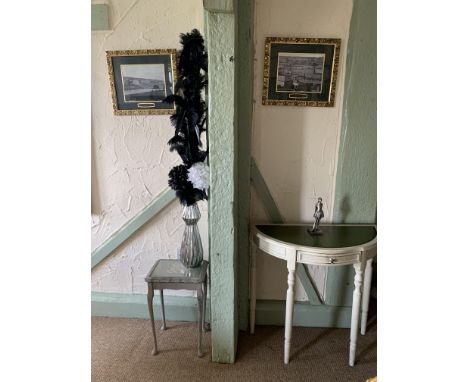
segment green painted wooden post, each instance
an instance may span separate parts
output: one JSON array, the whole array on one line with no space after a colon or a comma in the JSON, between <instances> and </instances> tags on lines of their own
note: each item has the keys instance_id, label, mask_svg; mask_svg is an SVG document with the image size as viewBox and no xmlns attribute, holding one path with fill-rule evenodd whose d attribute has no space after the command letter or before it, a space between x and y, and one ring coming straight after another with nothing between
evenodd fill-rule
<instances>
[{"instance_id":1,"label":"green painted wooden post","mask_svg":"<svg viewBox=\"0 0 468 382\"><path fill-rule=\"evenodd\" d=\"M355 0L349 34L343 113L343 118L340 143L334 204L333 221L337 223L376 223L376 136L377 132L376 121L376 32L376 0ZM352 267L336 267L328 270L326 292L326 303L333 305L352 305L352 296L354 271Z\"/></svg>"},{"instance_id":2,"label":"green painted wooden post","mask_svg":"<svg viewBox=\"0 0 468 382\"><path fill-rule=\"evenodd\" d=\"M277 224L283 223L283 219L275 202L262 175L261 174L257 165L254 159L252 157L251 164L251 178L255 188L272 223Z\"/></svg>"},{"instance_id":3,"label":"green painted wooden post","mask_svg":"<svg viewBox=\"0 0 468 382\"><path fill-rule=\"evenodd\" d=\"M251 134L253 99L253 10L254 2L250 0L238 0L237 12L236 16L237 22L236 79L237 88L236 95L237 99L238 131L238 236L238 289L239 311L239 330L247 330L249 313L249 270L250 238L249 234L250 212L250 182Z\"/></svg>"},{"instance_id":4,"label":"green painted wooden post","mask_svg":"<svg viewBox=\"0 0 468 382\"><path fill-rule=\"evenodd\" d=\"M109 30L108 4L91 4L91 27L92 31Z\"/></svg>"},{"instance_id":5,"label":"green painted wooden post","mask_svg":"<svg viewBox=\"0 0 468 382\"><path fill-rule=\"evenodd\" d=\"M209 136L210 190L209 211L211 286L211 321L212 361L223 363L233 363L235 359L238 327L237 288L237 227L236 150L237 138L235 112L235 37L236 29L233 2L224 0L204 0L205 14L205 34L209 65L208 78Z\"/></svg>"},{"instance_id":6,"label":"green painted wooden post","mask_svg":"<svg viewBox=\"0 0 468 382\"><path fill-rule=\"evenodd\" d=\"M300 281L305 291L309 301L313 305L321 305L322 301L319 296L318 292L314 286L308 273L305 265L298 263L297 266L297 274Z\"/></svg>"},{"instance_id":7,"label":"green painted wooden post","mask_svg":"<svg viewBox=\"0 0 468 382\"><path fill-rule=\"evenodd\" d=\"M145 224L176 199L174 190L168 189L155 198L149 205L144 208L118 230L111 235L108 239L92 252L91 257L91 270L108 256L117 248Z\"/></svg>"}]
</instances>

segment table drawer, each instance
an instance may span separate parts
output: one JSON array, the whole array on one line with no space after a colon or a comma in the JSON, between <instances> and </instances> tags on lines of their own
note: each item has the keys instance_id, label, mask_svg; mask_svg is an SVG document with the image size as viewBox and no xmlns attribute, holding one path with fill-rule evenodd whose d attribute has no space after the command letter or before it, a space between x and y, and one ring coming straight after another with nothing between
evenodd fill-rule
<instances>
[{"instance_id":1,"label":"table drawer","mask_svg":"<svg viewBox=\"0 0 468 382\"><path fill-rule=\"evenodd\" d=\"M352 264L360 261L361 257L361 253L359 252L343 255L336 255L318 254L298 251L297 256L297 262L308 264L323 265L341 265Z\"/></svg>"}]
</instances>

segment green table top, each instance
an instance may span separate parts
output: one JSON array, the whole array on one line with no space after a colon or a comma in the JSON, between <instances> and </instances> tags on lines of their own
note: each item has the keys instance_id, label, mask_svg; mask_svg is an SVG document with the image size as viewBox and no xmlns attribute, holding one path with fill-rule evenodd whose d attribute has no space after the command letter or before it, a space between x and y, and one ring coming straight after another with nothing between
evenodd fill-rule
<instances>
[{"instance_id":1,"label":"green table top","mask_svg":"<svg viewBox=\"0 0 468 382\"><path fill-rule=\"evenodd\" d=\"M321 225L320 229L323 235L315 236L310 235L307 231L308 228L312 228L312 225L256 225L258 231L271 238L295 245L320 248L342 248L356 246L370 242L376 237L377 233L376 228L373 226L349 225L351 226L325 225Z\"/></svg>"},{"instance_id":2,"label":"green table top","mask_svg":"<svg viewBox=\"0 0 468 382\"><path fill-rule=\"evenodd\" d=\"M205 279L207 271L208 263L207 261L203 261L199 267L195 268L186 268L179 260L165 259L161 259L156 261L152 268L149 272L145 279L146 282L189 283L201 283Z\"/></svg>"}]
</instances>

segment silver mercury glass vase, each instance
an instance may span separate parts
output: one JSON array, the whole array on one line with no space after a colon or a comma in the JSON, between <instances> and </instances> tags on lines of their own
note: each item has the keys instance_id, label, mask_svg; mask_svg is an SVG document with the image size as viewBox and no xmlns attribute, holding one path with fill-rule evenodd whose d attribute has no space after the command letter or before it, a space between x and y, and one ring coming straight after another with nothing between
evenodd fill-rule
<instances>
[{"instance_id":1,"label":"silver mercury glass vase","mask_svg":"<svg viewBox=\"0 0 468 382\"><path fill-rule=\"evenodd\" d=\"M182 217L186 224L182 239L179 258L183 265L187 268L194 268L200 266L203 260L203 249L197 223L201 216L199 209L196 203L189 206L185 206L183 210Z\"/></svg>"}]
</instances>

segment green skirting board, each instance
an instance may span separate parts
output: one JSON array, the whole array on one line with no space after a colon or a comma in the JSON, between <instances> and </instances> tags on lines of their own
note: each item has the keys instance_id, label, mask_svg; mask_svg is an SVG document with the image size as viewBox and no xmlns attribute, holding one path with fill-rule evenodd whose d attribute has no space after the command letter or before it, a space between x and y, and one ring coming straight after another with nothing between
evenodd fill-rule
<instances>
[{"instance_id":1,"label":"green skirting board","mask_svg":"<svg viewBox=\"0 0 468 382\"><path fill-rule=\"evenodd\" d=\"M114 293L92 292L91 299L91 310L92 316L131 318L149 319L146 294L126 294ZM349 328L351 315L351 307L337 307L322 305L312 305L307 302L295 302L293 325L307 327L332 327ZM197 322L197 303L196 298L164 295L166 319L170 321L180 321ZM257 300L256 325L284 325L285 309L285 301L271 300ZM155 291L154 302L155 319L160 320L161 316L159 293ZM208 299L206 316L208 323L210 320L210 304Z\"/></svg>"}]
</instances>

